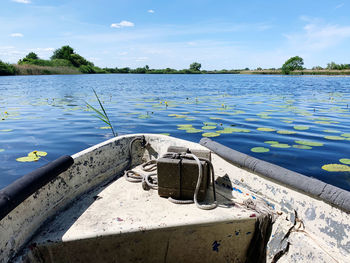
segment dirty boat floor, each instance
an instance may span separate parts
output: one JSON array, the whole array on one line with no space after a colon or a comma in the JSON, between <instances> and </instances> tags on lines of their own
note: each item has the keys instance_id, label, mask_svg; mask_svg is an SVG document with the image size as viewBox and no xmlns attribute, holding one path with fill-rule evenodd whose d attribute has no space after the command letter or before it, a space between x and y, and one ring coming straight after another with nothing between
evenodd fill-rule
<instances>
[{"instance_id":1,"label":"dirty boat floor","mask_svg":"<svg viewBox=\"0 0 350 263\"><path fill-rule=\"evenodd\" d=\"M181 261L191 258L191 262L211 262L215 260L227 259L233 262L243 262L255 228L256 214L252 211L232 202L232 190L228 191L218 185L217 190L218 207L213 210L201 210L194 204L181 205L171 203L165 198L158 197L157 190L144 191L140 183L130 183L122 177L107 185L94 190L79 198L67 209L58 215L42 229L33 242L35 244L34 255L38 256L46 262L92 262L96 260L107 262L155 262L159 261L164 262L165 258ZM208 200L210 202L213 190L209 189ZM148 255L147 260L142 256Z\"/></svg>"}]
</instances>

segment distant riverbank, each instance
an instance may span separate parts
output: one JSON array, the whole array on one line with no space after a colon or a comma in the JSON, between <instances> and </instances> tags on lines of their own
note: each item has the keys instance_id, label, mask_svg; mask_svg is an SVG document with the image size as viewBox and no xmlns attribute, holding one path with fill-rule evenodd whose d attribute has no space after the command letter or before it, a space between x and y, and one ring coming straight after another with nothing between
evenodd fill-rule
<instances>
[{"instance_id":1,"label":"distant riverbank","mask_svg":"<svg viewBox=\"0 0 350 263\"><path fill-rule=\"evenodd\" d=\"M100 70L99 74L235 74L268 75L284 75L280 69L272 70L213 70L202 70L196 71L188 69L179 70L171 69L149 69L147 70L143 68L133 69L128 68L114 69L105 68ZM5 74L8 75L55 75L84 74L88 74L81 72L78 68L72 67L67 67L63 66L59 67L46 66L28 65L30 64L23 65L13 64L14 70L14 74ZM289 75L350 75L350 70L316 70L306 69L304 70L298 70L290 72Z\"/></svg>"}]
</instances>

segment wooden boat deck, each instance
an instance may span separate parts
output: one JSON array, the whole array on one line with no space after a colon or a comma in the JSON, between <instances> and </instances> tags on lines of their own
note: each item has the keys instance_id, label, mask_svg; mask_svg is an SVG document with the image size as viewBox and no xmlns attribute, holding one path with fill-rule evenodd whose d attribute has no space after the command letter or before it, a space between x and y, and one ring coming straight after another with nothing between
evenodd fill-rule
<instances>
[{"instance_id":1,"label":"wooden boat deck","mask_svg":"<svg viewBox=\"0 0 350 263\"><path fill-rule=\"evenodd\" d=\"M197 208L195 204L180 205L169 202L166 198L159 197L156 190L151 189L147 191L143 190L140 183L130 183L122 177L107 186L98 188L81 197L70 207L41 229L41 234L33 241L36 245L36 252L47 261L60 262L67 260L77 262L92 262L94 255L96 261L100 260L101 255L113 254L123 262L162 262L165 257L169 257L168 262L187 259L190 255L192 262L208 262L221 260L225 257L233 262L243 260L254 232L257 213L234 203L232 193L219 185L217 195L219 206L213 210L204 210ZM141 261L140 256L146 253L149 257ZM209 196L207 201L210 202L211 190ZM99 246L104 252L99 251ZM116 248L121 251L116 253ZM207 260L202 260L204 255ZM110 244L106 246L107 240Z\"/></svg>"}]
</instances>

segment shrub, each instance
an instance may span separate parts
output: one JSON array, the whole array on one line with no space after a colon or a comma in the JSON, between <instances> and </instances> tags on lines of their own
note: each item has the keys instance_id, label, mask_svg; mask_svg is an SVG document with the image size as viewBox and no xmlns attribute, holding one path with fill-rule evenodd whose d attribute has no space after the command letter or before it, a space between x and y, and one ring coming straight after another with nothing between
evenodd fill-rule
<instances>
[{"instance_id":1,"label":"shrub","mask_svg":"<svg viewBox=\"0 0 350 263\"><path fill-rule=\"evenodd\" d=\"M16 68L12 65L8 63L5 63L0 60L0 76L11 75L15 75L16 73Z\"/></svg>"}]
</instances>

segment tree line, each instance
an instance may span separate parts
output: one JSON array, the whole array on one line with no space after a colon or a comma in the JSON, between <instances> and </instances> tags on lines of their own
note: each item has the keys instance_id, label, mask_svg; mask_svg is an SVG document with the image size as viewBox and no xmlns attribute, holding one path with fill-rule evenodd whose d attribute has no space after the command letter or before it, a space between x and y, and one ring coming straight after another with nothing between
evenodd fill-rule
<instances>
[{"instance_id":1,"label":"tree line","mask_svg":"<svg viewBox=\"0 0 350 263\"><path fill-rule=\"evenodd\" d=\"M28 66L27 69L31 75L30 66L39 68L42 67L46 67L44 71L38 71L44 74L58 74L49 69L53 68L60 69L67 68L65 69L72 68L70 72L87 74L102 73L119 73L150 74L236 74L250 72L260 74L264 74L266 71L259 67L255 70L250 71L249 68L242 69L220 70L201 70L201 64L197 62L190 64L188 69L184 69L178 70L170 68L160 69L151 69L148 65L132 69L128 67L120 68L100 68L94 65L95 64L82 56L76 53L72 47L67 45L55 50L49 60L39 58L37 54L32 51L23 58L19 60L17 64L13 64L5 63L0 60L0 75L10 75L21 74L20 70L22 66ZM299 56L295 56L290 58L284 63L280 69L269 69L267 72L275 71L278 74L293 74L293 71L300 71L305 70L303 59ZM312 68L315 72L321 70L350 70L350 64L337 64L334 62L329 62L325 68L318 66Z\"/></svg>"}]
</instances>

